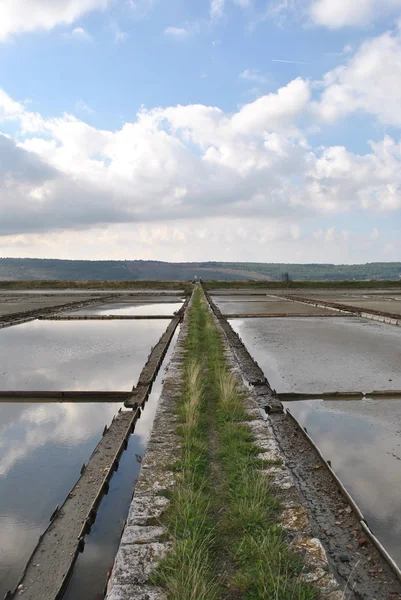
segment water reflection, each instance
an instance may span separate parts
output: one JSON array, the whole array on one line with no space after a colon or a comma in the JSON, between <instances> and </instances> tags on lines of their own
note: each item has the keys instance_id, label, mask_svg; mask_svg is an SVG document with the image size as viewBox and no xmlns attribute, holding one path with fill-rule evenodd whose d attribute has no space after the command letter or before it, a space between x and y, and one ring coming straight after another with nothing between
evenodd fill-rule
<instances>
[{"instance_id":1,"label":"water reflection","mask_svg":"<svg viewBox=\"0 0 401 600\"><path fill-rule=\"evenodd\" d=\"M401 548L400 544L401 526L401 400L380 400L365 399L358 401L326 401L316 400L284 403L298 419L321 449L325 458L331 460L333 467L360 507L371 528L397 562L401 566Z\"/></svg>"},{"instance_id":2,"label":"water reflection","mask_svg":"<svg viewBox=\"0 0 401 600\"><path fill-rule=\"evenodd\" d=\"M137 422L134 435L130 439L128 449L122 456L118 472L113 475L108 495L104 498L100 507L96 521L89 536L87 536L84 553L80 555L74 569L72 577L63 600L97 600L102 597L108 570L112 567L131 500L135 480L137 479L140 469L139 459L144 455L148 438L149 438L161 390L166 367L160 370L152 389L152 392L139 421ZM164 365L168 365L175 346L179 331L177 330L167 353Z\"/></svg>"},{"instance_id":3,"label":"water reflection","mask_svg":"<svg viewBox=\"0 0 401 600\"><path fill-rule=\"evenodd\" d=\"M171 302L149 303L125 303L116 303L104 304L100 306L89 307L78 310L64 313L70 315L163 315L172 316L174 312L179 310L182 306L182 302Z\"/></svg>"},{"instance_id":4,"label":"water reflection","mask_svg":"<svg viewBox=\"0 0 401 600\"><path fill-rule=\"evenodd\" d=\"M0 390L130 390L136 382L152 346L156 344L170 321L164 319L155 321L78 321L36 321L0 330Z\"/></svg>"},{"instance_id":5,"label":"water reflection","mask_svg":"<svg viewBox=\"0 0 401 600\"><path fill-rule=\"evenodd\" d=\"M109 424L118 409L117 404L64 404L0 403L0 598L14 586L37 541L40 534L47 527L50 515L57 504L61 504L78 478L81 465L86 462L100 438L105 424Z\"/></svg>"},{"instance_id":6,"label":"water reflection","mask_svg":"<svg viewBox=\"0 0 401 600\"><path fill-rule=\"evenodd\" d=\"M272 312L278 312L278 308L281 313L285 313L287 304L288 306L293 307L295 303L287 302L281 302L277 309L277 302L272 303L269 301L237 301L239 300L227 302L223 301L217 304L223 314L231 314L235 315L236 313L243 314L268 314Z\"/></svg>"},{"instance_id":7,"label":"water reflection","mask_svg":"<svg viewBox=\"0 0 401 600\"><path fill-rule=\"evenodd\" d=\"M401 329L384 324L352 317L342 318L294 318L246 319L234 319L230 321L235 331L239 333L251 354L258 362L273 388L280 392L306 392L360 391L365 392L382 389L401 389Z\"/></svg>"}]
</instances>

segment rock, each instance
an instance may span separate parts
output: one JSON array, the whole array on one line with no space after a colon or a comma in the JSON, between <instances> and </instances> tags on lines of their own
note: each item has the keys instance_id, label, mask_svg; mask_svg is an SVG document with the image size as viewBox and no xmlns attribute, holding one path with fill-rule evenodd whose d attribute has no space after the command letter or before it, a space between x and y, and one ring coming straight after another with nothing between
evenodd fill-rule
<instances>
[{"instance_id":1,"label":"rock","mask_svg":"<svg viewBox=\"0 0 401 600\"><path fill-rule=\"evenodd\" d=\"M366 538L361 538L358 540L358 544L360 547L366 545L368 541Z\"/></svg>"},{"instance_id":2,"label":"rock","mask_svg":"<svg viewBox=\"0 0 401 600\"><path fill-rule=\"evenodd\" d=\"M343 562L350 562L350 557L346 554L344 553L339 555L339 559Z\"/></svg>"}]
</instances>

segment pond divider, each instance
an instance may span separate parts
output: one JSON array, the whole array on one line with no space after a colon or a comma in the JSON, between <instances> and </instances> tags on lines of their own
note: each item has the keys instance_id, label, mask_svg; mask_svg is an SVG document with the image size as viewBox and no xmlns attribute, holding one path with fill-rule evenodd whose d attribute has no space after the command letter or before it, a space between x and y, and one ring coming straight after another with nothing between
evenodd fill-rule
<instances>
[{"instance_id":1,"label":"pond divider","mask_svg":"<svg viewBox=\"0 0 401 600\"><path fill-rule=\"evenodd\" d=\"M320 308L326 308L341 313L345 316L347 314L397 326L401 326L401 318L399 314L389 313L377 310L366 308L353 306L345 304L311 299L295 295L284 295L280 296L274 296L274 297L287 300L298 303L311 305Z\"/></svg>"},{"instance_id":2,"label":"pond divider","mask_svg":"<svg viewBox=\"0 0 401 600\"><path fill-rule=\"evenodd\" d=\"M376 390L378 391L366 392L346 392L338 391L334 392L310 393L300 393L294 392L278 393L279 400L286 402L312 400L316 399L321 400L361 400L365 398L376 399L401 399L401 390Z\"/></svg>"},{"instance_id":3,"label":"pond divider","mask_svg":"<svg viewBox=\"0 0 401 600\"><path fill-rule=\"evenodd\" d=\"M59 305L34 309L6 315L0 316L0 328L8 327L14 325L16 325L36 319L46 315L50 315L54 313L63 312L73 309L79 309L88 306L92 306L115 300L119 298L119 296L114 294L100 298L92 298L87 300L75 301Z\"/></svg>"},{"instance_id":4,"label":"pond divider","mask_svg":"<svg viewBox=\"0 0 401 600\"><path fill-rule=\"evenodd\" d=\"M153 384L177 327L184 315L189 298L169 325L157 344L152 350L138 380L138 384L129 394L130 399L126 403L127 407L134 410L121 411L114 417L110 427L105 427L102 439L93 452L87 465L82 465L80 477L62 505L56 507L50 518L50 524L39 540L29 560L15 589L6 593L4 600L13 600L21 595L27 600L59 600L63 596L79 552L83 552L85 535L89 533L92 525L95 521L98 507L104 494L108 493L109 481L114 471L118 469L119 459L123 451L127 448L130 435L134 432L136 422L140 417L141 411L150 393Z\"/></svg>"},{"instance_id":5,"label":"pond divider","mask_svg":"<svg viewBox=\"0 0 401 600\"><path fill-rule=\"evenodd\" d=\"M188 304L190 298L187 298L180 310L171 322L157 344L152 350L147 362L142 370L137 384L134 388L129 399L125 401L125 405L128 409L137 406L143 406L149 396L154 381L161 366L177 327L182 319Z\"/></svg>"},{"instance_id":6,"label":"pond divider","mask_svg":"<svg viewBox=\"0 0 401 600\"><path fill-rule=\"evenodd\" d=\"M248 313L234 313L230 314L225 314L221 315L226 319L251 318L290 318L294 317L299 318L317 318L315 317L332 318L338 315L328 314L321 314L323 315L300 313L272 313L262 314L256 313L252 314ZM353 316L351 315L343 315L346 316Z\"/></svg>"},{"instance_id":7,"label":"pond divider","mask_svg":"<svg viewBox=\"0 0 401 600\"><path fill-rule=\"evenodd\" d=\"M174 319L175 315L115 315L109 314L111 315L55 315L45 316L39 317L39 320L53 321L57 320L66 321L93 320L157 320L161 319L168 320Z\"/></svg>"},{"instance_id":8,"label":"pond divider","mask_svg":"<svg viewBox=\"0 0 401 600\"><path fill-rule=\"evenodd\" d=\"M6 391L0 390L0 403L11 402L17 403L20 402L55 402L74 401L74 403L103 402L123 402L132 396L132 392L116 391L39 391L27 391L23 390L19 391Z\"/></svg>"},{"instance_id":9,"label":"pond divider","mask_svg":"<svg viewBox=\"0 0 401 600\"><path fill-rule=\"evenodd\" d=\"M224 332L229 342L231 348L237 360L241 367L241 372L246 384L252 387L258 398L258 402L264 403L267 412L283 412L283 407L275 391L270 386L262 370L257 363L252 357L239 336L232 328L228 322L203 286L203 291L211 308Z\"/></svg>"}]
</instances>

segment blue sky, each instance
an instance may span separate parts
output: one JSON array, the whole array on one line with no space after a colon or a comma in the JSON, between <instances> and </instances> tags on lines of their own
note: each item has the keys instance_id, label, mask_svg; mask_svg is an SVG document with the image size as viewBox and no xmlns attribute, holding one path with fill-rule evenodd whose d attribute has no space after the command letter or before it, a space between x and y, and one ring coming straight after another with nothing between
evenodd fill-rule
<instances>
[{"instance_id":1,"label":"blue sky","mask_svg":"<svg viewBox=\"0 0 401 600\"><path fill-rule=\"evenodd\" d=\"M401 0L353 0L263 0L56 0L3 0L0 10L0 138L0 255L72 258L321 262L356 262L401 260L400 228L401 222L401 32Z\"/></svg>"}]
</instances>

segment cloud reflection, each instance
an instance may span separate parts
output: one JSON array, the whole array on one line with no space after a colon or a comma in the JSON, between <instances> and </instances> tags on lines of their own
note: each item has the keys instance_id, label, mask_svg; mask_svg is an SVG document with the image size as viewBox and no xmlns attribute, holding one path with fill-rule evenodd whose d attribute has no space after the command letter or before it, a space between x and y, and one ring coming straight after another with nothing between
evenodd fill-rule
<instances>
[{"instance_id":1,"label":"cloud reflection","mask_svg":"<svg viewBox=\"0 0 401 600\"><path fill-rule=\"evenodd\" d=\"M331 460L333 467L360 507L373 531L379 538L396 561L401 565L401 549L399 543L401 532L401 415L399 400L375 400L364 399L359 401L325 401L315 400L295 402L285 404L308 431L321 450L325 458Z\"/></svg>"}]
</instances>

